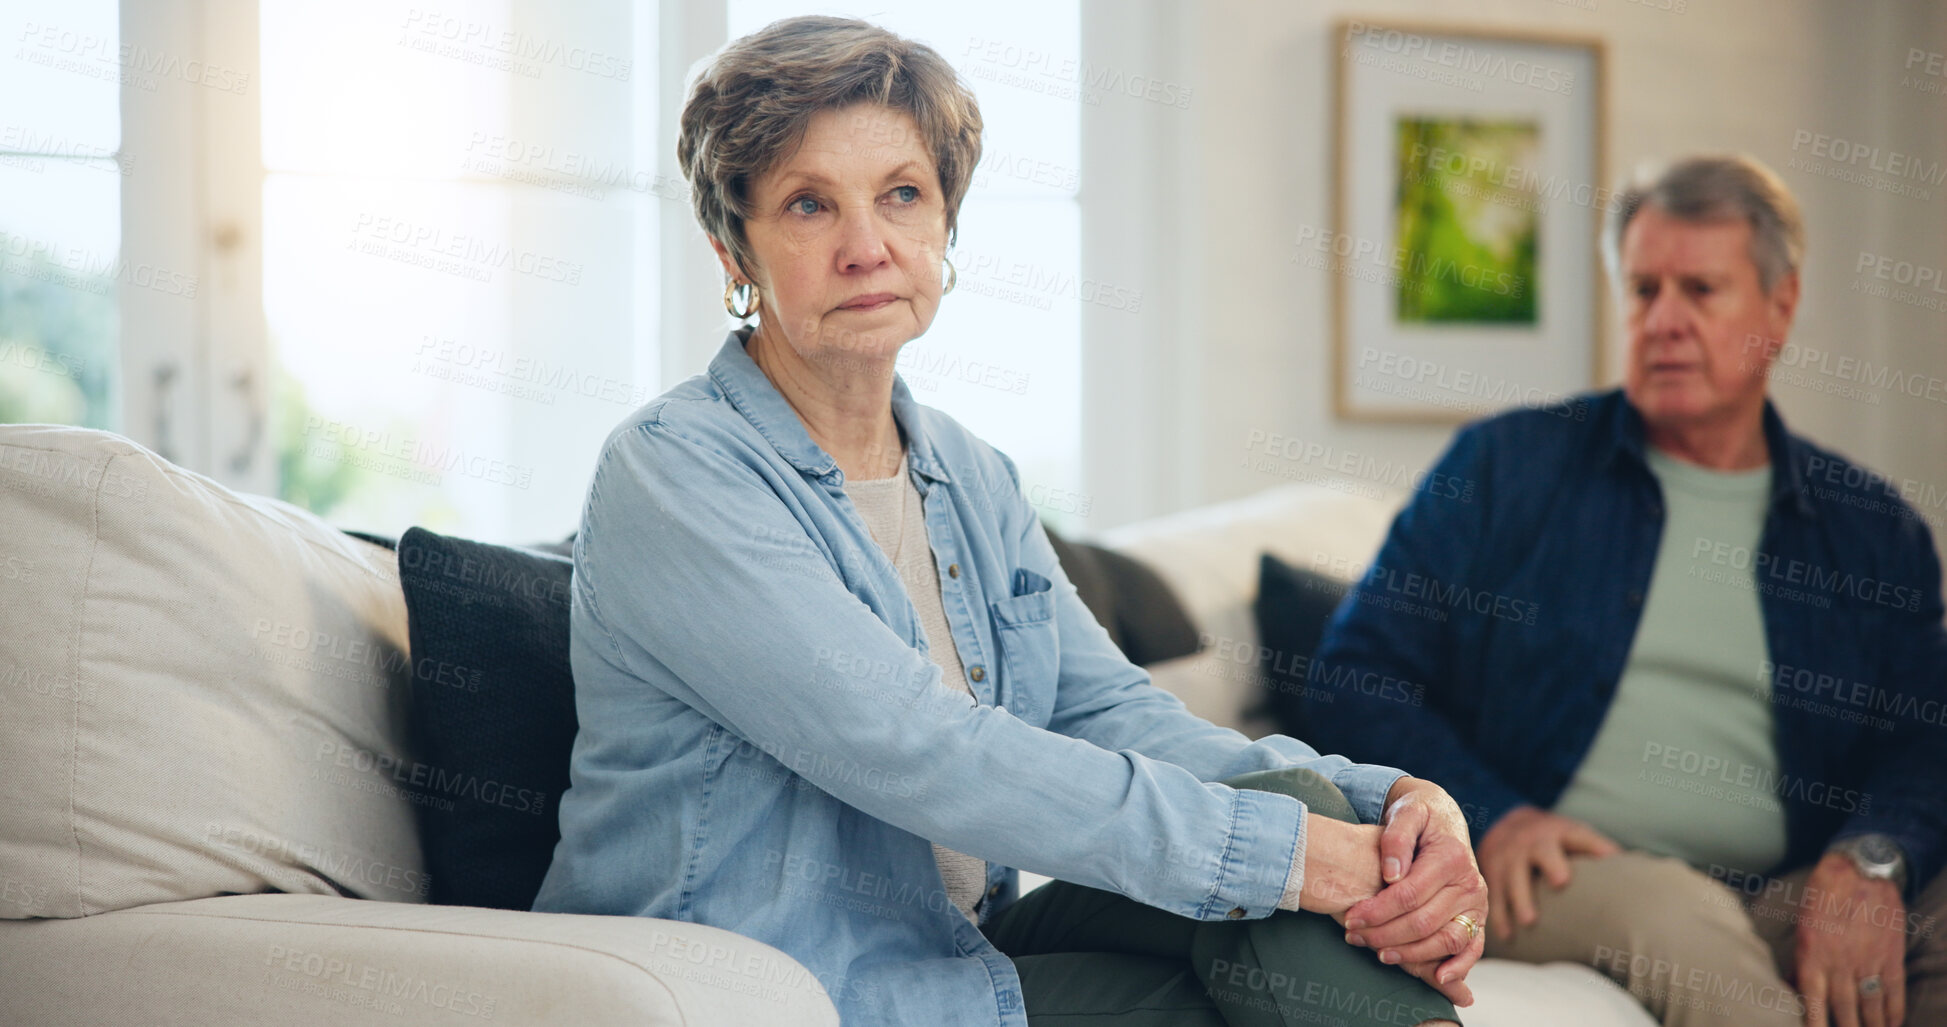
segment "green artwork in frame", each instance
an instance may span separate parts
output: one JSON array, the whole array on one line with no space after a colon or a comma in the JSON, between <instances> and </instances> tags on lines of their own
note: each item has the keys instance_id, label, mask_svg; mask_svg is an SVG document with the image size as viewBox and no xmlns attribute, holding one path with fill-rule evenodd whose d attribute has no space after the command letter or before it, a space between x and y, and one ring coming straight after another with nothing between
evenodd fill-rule
<instances>
[{"instance_id":1,"label":"green artwork in frame","mask_svg":"<svg viewBox=\"0 0 1947 1027\"><path fill-rule=\"evenodd\" d=\"M1536 287L1537 245L1541 207L1532 176L1520 169L1534 168L1541 138L1539 121L1408 115L1395 119L1397 281L1395 288L1395 316L1401 324L1482 325L1532 325L1538 322Z\"/></svg>"}]
</instances>

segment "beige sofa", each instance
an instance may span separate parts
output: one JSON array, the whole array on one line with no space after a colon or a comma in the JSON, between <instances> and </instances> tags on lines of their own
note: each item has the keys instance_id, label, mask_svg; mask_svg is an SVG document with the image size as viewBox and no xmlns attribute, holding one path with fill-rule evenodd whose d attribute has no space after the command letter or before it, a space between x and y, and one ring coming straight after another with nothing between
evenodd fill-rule
<instances>
[{"instance_id":1,"label":"beige sofa","mask_svg":"<svg viewBox=\"0 0 1947 1027\"><path fill-rule=\"evenodd\" d=\"M234 493L116 436L68 427L0 425L0 1011L0 1021L25 1024L545 1024L822 1025L838 1021L819 984L782 952L721 930L665 921L430 906L410 796L392 789L382 768L403 759L409 661L404 605L392 557L283 502ZM1361 560L1375 548L1389 513L1387 504L1314 488L1291 488L1114 532L1104 542L1157 568L1216 646L1158 669L1157 679L1211 719L1240 726L1257 674L1237 653L1255 646L1249 608L1261 549L1306 562L1322 550ZM1485 963L1474 975L1481 1002L1464 1016L1470 1027L1574 1023L1581 1027L1636 1027L1649 1022L1621 992L1587 969Z\"/></svg>"},{"instance_id":2,"label":"beige sofa","mask_svg":"<svg viewBox=\"0 0 1947 1027\"><path fill-rule=\"evenodd\" d=\"M0 425L0 1023L139 1025L424 1024L836 1025L839 1019L819 984L784 953L726 931L675 922L425 905L428 885L409 799L383 771L405 757L407 618L391 552L348 537L291 505L234 493L115 436L72 428Z\"/></svg>"}]
</instances>

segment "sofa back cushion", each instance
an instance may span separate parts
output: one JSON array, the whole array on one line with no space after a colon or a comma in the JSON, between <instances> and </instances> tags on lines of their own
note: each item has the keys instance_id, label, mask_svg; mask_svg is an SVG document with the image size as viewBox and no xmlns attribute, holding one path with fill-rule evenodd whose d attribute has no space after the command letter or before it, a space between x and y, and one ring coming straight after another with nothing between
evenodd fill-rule
<instances>
[{"instance_id":1,"label":"sofa back cushion","mask_svg":"<svg viewBox=\"0 0 1947 1027\"><path fill-rule=\"evenodd\" d=\"M409 674L404 604L390 552L347 536L289 504L234 492L111 433L44 425L0 425L0 614L0 918L75 917L158 902L262 891L333 893L399 901L423 901L429 889L415 829L405 732Z\"/></svg>"}]
</instances>

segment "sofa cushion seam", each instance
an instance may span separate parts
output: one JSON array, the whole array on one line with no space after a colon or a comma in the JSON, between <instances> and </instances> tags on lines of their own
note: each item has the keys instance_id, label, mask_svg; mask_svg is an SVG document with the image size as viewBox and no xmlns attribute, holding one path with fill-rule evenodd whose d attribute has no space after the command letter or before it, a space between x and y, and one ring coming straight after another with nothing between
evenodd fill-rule
<instances>
[{"instance_id":1,"label":"sofa cushion seam","mask_svg":"<svg viewBox=\"0 0 1947 1027\"><path fill-rule=\"evenodd\" d=\"M75 683L77 695L69 721L70 734L68 739L69 775L67 794L67 816L74 856L75 908L83 917L90 914L84 878L84 859L79 835L76 797L78 790L80 695L80 669L89 591L93 578L93 565L99 549L101 487L107 477L106 473L118 454L111 453L103 462L103 473L97 476L95 488L90 491L90 520L88 554L74 606L74 631L69 680Z\"/></svg>"},{"instance_id":2,"label":"sofa cushion seam","mask_svg":"<svg viewBox=\"0 0 1947 1027\"><path fill-rule=\"evenodd\" d=\"M224 920L333 929L373 930L405 934L420 934L516 943L530 943L582 952L614 960L640 971L668 994L672 1004L687 1021L675 992L653 969L628 957L613 952L565 941L483 934L433 928L317 921L240 915L227 913L186 912L179 910L162 910L135 907L114 912L119 915L163 916L196 919Z\"/></svg>"}]
</instances>

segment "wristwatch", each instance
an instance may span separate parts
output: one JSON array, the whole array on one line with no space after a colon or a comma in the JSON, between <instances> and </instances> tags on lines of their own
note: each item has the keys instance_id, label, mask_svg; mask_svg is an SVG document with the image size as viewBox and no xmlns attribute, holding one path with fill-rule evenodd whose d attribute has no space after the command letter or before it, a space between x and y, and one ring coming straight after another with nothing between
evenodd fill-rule
<instances>
[{"instance_id":1,"label":"wristwatch","mask_svg":"<svg viewBox=\"0 0 1947 1027\"><path fill-rule=\"evenodd\" d=\"M1901 847L1889 836L1878 832L1845 837L1832 843L1826 851L1842 853L1847 856L1861 875L1869 879L1890 881L1904 893L1907 879L1907 862Z\"/></svg>"}]
</instances>

